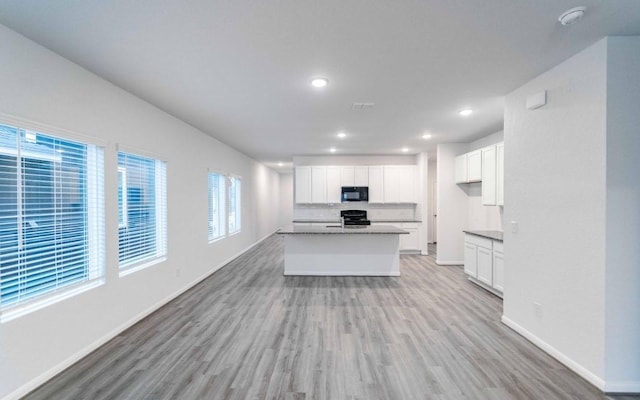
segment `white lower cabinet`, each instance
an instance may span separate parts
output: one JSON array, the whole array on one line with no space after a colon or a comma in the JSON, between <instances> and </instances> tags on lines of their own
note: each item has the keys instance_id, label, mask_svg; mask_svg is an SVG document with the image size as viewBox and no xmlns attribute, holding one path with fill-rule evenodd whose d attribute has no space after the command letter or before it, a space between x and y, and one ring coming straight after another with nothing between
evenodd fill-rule
<instances>
[{"instance_id":1,"label":"white lower cabinet","mask_svg":"<svg viewBox=\"0 0 640 400\"><path fill-rule=\"evenodd\" d=\"M468 275L475 278L477 277L477 247L476 245L465 240L464 247L464 272Z\"/></svg>"},{"instance_id":2,"label":"white lower cabinet","mask_svg":"<svg viewBox=\"0 0 640 400\"><path fill-rule=\"evenodd\" d=\"M465 234L464 251L464 270L474 283L478 283L482 286L501 296L504 289L504 261L503 242L475 235Z\"/></svg>"},{"instance_id":3,"label":"white lower cabinet","mask_svg":"<svg viewBox=\"0 0 640 400\"><path fill-rule=\"evenodd\" d=\"M421 223L417 222L393 223L395 222L375 222L371 225L382 225L393 226L397 228L402 229L409 232L409 234L401 234L400 237L399 250L405 253L421 253L420 242L420 227Z\"/></svg>"},{"instance_id":4,"label":"white lower cabinet","mask_svg":"<svg viewBox=\"0 0 640 400\"><path fill-rule=\"evenodd\" d=\"M494 241L493 260L493 288L501 292L505 291L504 290L504 259L503 242Z\"/></svg>"},{"instance_id":5,"label":"white lower cabinet","mask_svg":"<svg viewBox=\"0 0 640 400\"><path fill-rule=\"evenodd\" d=\"M411 251L420 251L420 229L419 231L420 223L401 223L400 228L409 232L409 234L404 234L400 236L400 250Z\"/></svg>"}]
</instances>

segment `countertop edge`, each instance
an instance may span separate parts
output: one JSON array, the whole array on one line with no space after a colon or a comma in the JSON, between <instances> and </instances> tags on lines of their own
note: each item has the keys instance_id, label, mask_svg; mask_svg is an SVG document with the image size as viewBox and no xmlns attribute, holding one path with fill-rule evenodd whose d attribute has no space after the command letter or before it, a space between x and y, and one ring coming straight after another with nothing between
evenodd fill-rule
<instances>
[{"instance_id":1,"label":"countertop edge","mask_svg":"<svg viewBox=\"0 0 640 400\"><path fill-rule=\"evenodd\" d=\"M485 230L487 231L477 230L463 230L464 233L473 235L490 239L498 241L503 242L503 232L497 231L493 231Z\"/></svg>"}]
</instances>

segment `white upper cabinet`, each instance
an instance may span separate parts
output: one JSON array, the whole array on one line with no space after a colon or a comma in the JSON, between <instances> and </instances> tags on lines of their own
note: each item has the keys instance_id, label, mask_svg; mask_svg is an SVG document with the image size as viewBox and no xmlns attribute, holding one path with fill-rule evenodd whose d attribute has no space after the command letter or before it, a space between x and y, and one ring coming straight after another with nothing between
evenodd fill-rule
<instances>
[{"instance_id":1,"label":"white upper cabinet","mask_svg":"<svg viewBox=\"0 0 640 400\"><path fill-rule=\"evenodd\" d=\"M369 203L383 203L384 201L383 169L383 166L368 166L368 187Z\"/></svg>"},{"instance_id":2,"label":"white upper cabinet","mask_svg":"<svg viewBox=\"0 0 640 400\"><path fill-rule=\"evenodd\" d=\"M455 158L455 183L463 183L480 182L482 179L482 150L477 150L459 156Z\"/></svg>"},{"instance_id":3,"label":"white upper cabinet","mask_svg":"<svg viewBox=\"0 0 640 400\"><path fill-rule=\"evenodd\" d=\"M455 183L468 183L467 176L467 154L463 154L455 158Z\"/></svg>"},{"instance_id":4,"label":"white upper cabinet","mask_svg":"<svg viewBox=\"0 0 640 400\"><path fill-rule=\"evenodd\" d=\"M384 203L416 203L416 173L414 165L403 165L401 166L384 166L383 170L384 194Z\"/></svg>"},{"instance_id":5,"label":"white upper cabinet","mask_svg":"<svg viewBox=\"0 0 640 400\"><path fill-rule=\"evenodd\" d=\"M369 184L369 167L365 166L356 166L358 167L354 167L354 186L368 186Z\"/></svg>"},{"instance_id":6,"label":"white upper cabinet","mask_svg":"<svg viewBox=\"0 0 640 400\"><path fill-rule=\"evenodd\" d=\"M326 167L326 177L327 203L341 203L341 167Z\"/></svg>"},{"instance_id":7,"label":"white upper cabinet","mask_svg":"<svg viewBox=\"0 0 640 400\"><path fill-rule=\"evenodd\" d=\"M383 171L383 178L384 188L383 203L399 203L399 181L400 171L397 166L384 166Z\"/></svg>"},{"instance_id":8,"label":"white upper cabinet","mask_svg":"<svg viewBox=\"0 0 640 400\"><path fill-rule=\"evenodd\" d=\"M341 181L340 179L341 186L369 186L369 166L345 166L341 168Z\"/></svg>"},{"instance_id":9,"label":"white upper cabinet","mask_svg":"<svg viewBox=\"0 0 640 400\"><path fill-rule=\"evenodd\" d=\"M295 167L295 203L311 203L311 168L312 167L308 166Z\"/></svg>"},{"instance_id":10,"label":"white upper cabinet","mask_svg":"<svg viewBox=\"0 0 640 400\"><path fill-rule=\"evenodd\" d=\"M327 203L327 182L326 171L327 167L321 166L311 166L311 203Z\"/></svg>"},{"instance_id":11,"label":"white upper cabinet","mask_svg":"<svg viewBox=\"0 0 640 400\"><path fill-rule=\"evenodd\" d=\"M308 203L319 204L341 203L341 186L369 186L369 203L416 203L417 194L416 165L400 165L398 166L311 166L301 166L295 168L295 203L300 204Z\"/></svg>"},{"instance_id":12,"label":"white upper cabinet","mask_svg":"<svg viewBox=\"0 0 640 400\"><path fill-rule=\"evenodd\" d=\"M467 154L467 182L478 182L482 180L482 154L481 150L477 150Z\"/></svg>"},{"instance_id":13,"label":"white upper cabinet","mask_svg":"<svg viewBox=\"0 0 640 400\"><path fill-rule=\"evenodd\" d=\"M481 150L482 156L482 201L483 205L496 205L496 146L492 145Z\"/></svg>"},{"instance_id":14,"label":"white upper cabinet","mask_svg":"<svg viewBox=\"0 0 640 400\"><path fill-rule=\"evenodd\" d=\"M504 206L504 143L502 142L496 145L496 204L500 206Z\"/></svg>"},{"instance_id":15,"label":"white upper cabinet","mask_svg":"<svg viewBox=\"0 0 640 400\"><path fill-rule=\"evenodd\" d=\"M341 167L341 186L355 186L354 167Z\"/></svg>"},{"instance_id":16,"label":"white upper cabinet","mask_svg":"<svg viewBox=\"0 0 640 400\"><path fill-rule=\"evenodd\" d=\"M399 166L400 173L399 174L399 202L404 203L416 203L416 167L412 165Z\"/></svg>"}]
</instances>

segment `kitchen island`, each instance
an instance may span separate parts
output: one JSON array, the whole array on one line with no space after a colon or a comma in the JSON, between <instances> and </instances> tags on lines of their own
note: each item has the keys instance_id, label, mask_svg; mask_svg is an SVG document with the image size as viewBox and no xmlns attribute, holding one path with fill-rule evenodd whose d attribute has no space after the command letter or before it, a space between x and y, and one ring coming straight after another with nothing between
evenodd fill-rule
<instances>
[{"instance_id":1,"label":"kitchen island","mask_svg":"<svg viewBox=\"0 0 640 400\"><path fill-rule=\"evenodd\" d=\"M277 233L284 236L285 252L284 259L284 275L341 276L400 276L399 259L399 238L401 234L408 234L407 231L391 226L378 225L374 226L367 225L353 226L328 225L326 226L288 226L280 229Z\"/></svg>"}]
</instances>

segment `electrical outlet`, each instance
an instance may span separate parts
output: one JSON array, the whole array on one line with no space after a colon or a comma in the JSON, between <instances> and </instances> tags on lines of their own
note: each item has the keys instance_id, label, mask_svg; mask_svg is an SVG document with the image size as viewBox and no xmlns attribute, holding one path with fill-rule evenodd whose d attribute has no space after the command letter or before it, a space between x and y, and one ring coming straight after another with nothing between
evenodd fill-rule
<instances>
[{"instance_id":1,"label":"electrical outlet","mask_svg":"<svg viewBox=\"0 0 640 400\"><path fill-rule=\"evenodd\" d=\"M181 275L181 271L178 267L178 269L176 269L175 274L176 272L176 277L180 277Z\"/></svg>"},{"instance_id":2,"label":"electrical outlet","mask_svg":"<svg viewBox=\"0 0 640 400\"><path fill-rule=\"evenodd\" d=\"M516 221L511 221L511 229L512 233L517 233L518 231L518 222Z\"/></svg>"},{"instance_id":3,"label":"electrical outlet","mask_svg":"<svg viewBox=\"0 0 640 400\"><path fill-rule=\"evenodd\" d=\"M542 306L540 303L536 302L533 303L534 308L534 312L536 317L541 318L542 316Z\"/></svg>"}]
</instances>

